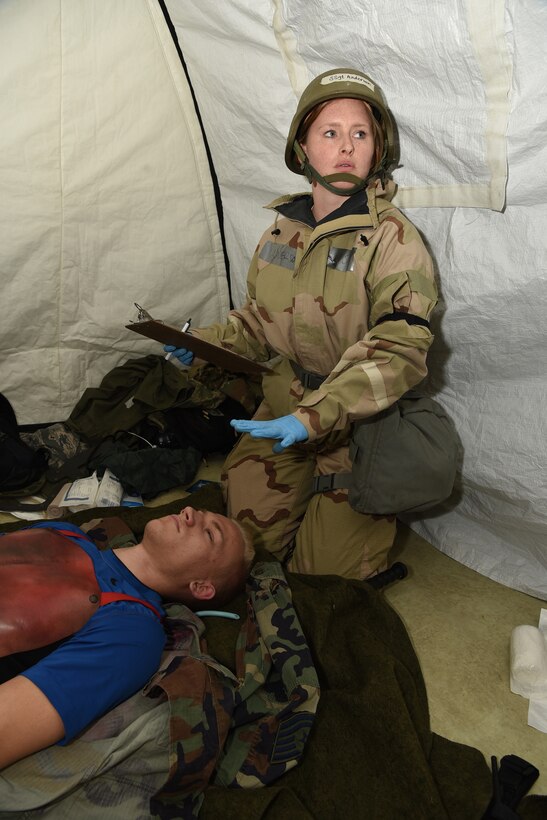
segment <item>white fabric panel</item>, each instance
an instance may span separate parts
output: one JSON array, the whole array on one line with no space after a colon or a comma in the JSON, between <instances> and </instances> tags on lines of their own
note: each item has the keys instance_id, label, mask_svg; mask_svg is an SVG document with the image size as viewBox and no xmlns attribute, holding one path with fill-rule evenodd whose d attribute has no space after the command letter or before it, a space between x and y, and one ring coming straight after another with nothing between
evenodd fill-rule
<instances>
[{"instance_id":1,"label":"white fabric panel","mask_svg":"<svg viewBox=\"0 0 547 820\"><path fill-rule=\"evenodd\" d=\"M547 78L546 55L547 31L547 3L542 0L520 0L508 4L509 12L508 16L511 27L510 39L514 62L514 73L512 107L508 131L508 145L509 171L507 193L507 204L530 206L547 203ZM530 231L537 224L534 211L529 209ZM536 260L545 269L545 257Z\"/></svg>"},{"instance_id":2,"label":"white fabric panel","mask_svg":"<svg viewBox=\"0 0 547 820\"><path fill-rule=\"evenodd\" d=\"M454 508L411 525L447 554L502 583L547 600L547 395L546 334L547 292L547 74L544 56L547 39L547 5L531 0L508 5L507 41L514 60L512 106L508 129L509 168L506 210L501 214L471 209L453 211L420 210L407 212L430 240L438 266L444 303L441 308L440 330L430 356L431 381L456 423L464 446L461 498Z\"/></svg>"},{"instance_id":3,"label":"white fabric panel","mask_svg":"<svg viewBox=\"0 0 547 820\"><path fill-rule=\"evenodd\" d=\"M453 0L449 7L444 3L427 3L423 0L369 0L365 6L349 0L333 4L310 3L306 0L274 0L274 5L283 12L276 21L279 33L284 33L281 17L295 38L279 42L288 65L304 62L310 70L310 79L330 67L358 67L369 73L382 89L395 115L399 130L402 168L396 173L399 190L395 202L401 206L474 206L502 209L506 178L505 134L509 109L510 63L504 40L504 0ZM295 89L299 97L305 84Z\"/></svg>"},{"instance_id":4,"label":"white fabric panel","mask_svg":"<svg viewBox=\"0 0 547 820\"><path fill-rule=\"evenodd\" d=\"M432 3L425 0L371 0L365 4L347 0L332 5L314 0L233 0L228 4L167 0L198 99L221 188L225 210L226 232L236 304L244 299L246 269L258 237L271 219L259 207L284 191L304 190L305 181L289 173L282 162L286 135L299 92L315 74L332 67L353 65L367 69L382 87L399 124L403 167L394 175L402 190L398 200L427 238L436 262L442 297L435 324L437 338L430 357L431 384L457 425L464 449L460 496L450 509L411 524L446 553L501 582L544 598L547 594L547 516L543 467L546 462L544 332L546 309L547 230L547 86L544 54L547 40L547 6L538 0ZM507 206L502 214L482 208L502 208L508 159Z\"/></svg>"},{"instance_id":5,"label":"white fabric panel","mask_svg":"<svg viewBox=\"0 0 547 820\"><path fill-rule=\"evenodd\" d=\"M547 278L547 236L537 226L547 219L547 204L536 208L535 219L531 221L529 209L509 207L504 214L475 209L407 211L417 226L432 240L431 244L439 270L443 300L434 323L435 341L429 357L430 383L457 426L463 447L461 486L450 508L411 524L431 542L456 559L509 586L547 599L547 480L544 469L547 458L547 365L544 353L546 345L544 316Z\"/></svg>"},{"instance_id":6,"label":"white fabric panel","mask_svg":"<svg viewBox=\"0 0 547 820\"><path fill-rule=\"evenodd\" d=\"M130 356L162 351L160 346L128 332L123 326L137 314L132 304L136 300L160 318L177 323L191 315L195 324L219 320L230 307L213 189L201 133L180 60L156 0L41 1L7 0L0 5L0 170L2 178L0 268L4 298L0 333L2 390L14 404L20 424L65 418L86 386L97 384L106 372Z\"/></svg>"},{"instance_id":7,"label":"white fabric panel","mask_svg":"<svg viewBox=\"0 0 547 820\"><path fill-rule=\"evenodd\" d=\"M287 78L287 73L272 26L272 5L270 0L233 0L229 3L218 3L213 0L189 2L182 0L167 0L166 5L173 23L196 95L213 161L219 179L224 211L224 224L230 267L234 303L239 306L244 299L247 268L259 236L271 221L271 214L262 210L263 206L285 190L306 189L306 180L297 177L284 166L283 155L288 124L296 105L296 99Z\"/></svg>"}]
</instances>

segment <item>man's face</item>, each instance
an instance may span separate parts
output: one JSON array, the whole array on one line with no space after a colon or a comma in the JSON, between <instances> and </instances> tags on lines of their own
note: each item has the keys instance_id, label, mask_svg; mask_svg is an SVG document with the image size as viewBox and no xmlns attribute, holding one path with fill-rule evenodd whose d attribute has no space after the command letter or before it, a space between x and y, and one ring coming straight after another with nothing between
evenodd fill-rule
<instances>
[{"instance_id":1,"label":"man's face","mask_svg":"<svg viewBox=\"0 0 547 820\"><path fill-rule=\"evenodd\" d=\"M194 580L217 579L229 575L231 569L239 565L244 551L243 537L237 525L230 519L222 515L208 511L202 511L186 506L179 514L173 514L149 521L145 528L142 540L142 546L152 559L156 567L162 571L171 573L174 581L178 579L186 584Z\"/></svg>"}]
</instances>

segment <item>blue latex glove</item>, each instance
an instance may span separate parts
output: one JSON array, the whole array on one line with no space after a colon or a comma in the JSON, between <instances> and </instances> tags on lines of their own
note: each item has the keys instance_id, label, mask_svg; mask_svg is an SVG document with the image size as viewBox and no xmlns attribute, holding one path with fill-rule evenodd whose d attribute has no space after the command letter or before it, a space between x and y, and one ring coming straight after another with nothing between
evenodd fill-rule
<instances>
[{"instance_id":1,"label":"blue latex glove","mask_svg":"<svg viewBox=\"0 0 547 820\"><path fill-rule=\"evenodd\" d=\"M304 425L292 415L288 415L267 421L243 420L231 420L230 424L238 433L249 433L252 437L259 438L267 438L280 439L280 441L273 446L273 452L280 453L286 448L298 442L305 441L308 439L308 433Z\"/></svg>"},{"instance_id":2,"label":"blue latex glove","mask_svg":"<svg viewBox=\"0 0 547 820\"><path fill-rule=\"evenodd\" d=\"M168 354L165 358L169 359L174 356L182 364L187 366L191 365L194 358L193 352L188 350L184 348L177 348L172 345L165 345L163 349Z\"/></svg>"}]
</instances>

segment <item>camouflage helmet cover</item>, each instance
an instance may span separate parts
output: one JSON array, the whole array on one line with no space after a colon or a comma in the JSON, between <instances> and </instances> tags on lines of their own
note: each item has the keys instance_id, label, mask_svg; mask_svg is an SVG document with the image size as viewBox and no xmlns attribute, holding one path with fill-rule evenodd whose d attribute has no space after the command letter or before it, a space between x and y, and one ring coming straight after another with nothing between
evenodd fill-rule
<instances>
[{"instance_id":1,"label":"camouflage helmet cover","mask_svg":"<svg viewBox=\"0 0 547 820\"><path fill-rule=\"evenodd\" d=\"M285 161L288 168L296 174L305 174L304 169L294 150L295 141L301 124L309 112L320 103L339 98L350 98L359 99L369 104L384 133L384 152L380 164L374 171L388 171L395 162L397 153L397 142L394 120L383 98L381 90L367 75L357 70L348 68L341 68L325 72L311 81L302 94L289 129L285 153Z\"/></svg>"}]
</instances>

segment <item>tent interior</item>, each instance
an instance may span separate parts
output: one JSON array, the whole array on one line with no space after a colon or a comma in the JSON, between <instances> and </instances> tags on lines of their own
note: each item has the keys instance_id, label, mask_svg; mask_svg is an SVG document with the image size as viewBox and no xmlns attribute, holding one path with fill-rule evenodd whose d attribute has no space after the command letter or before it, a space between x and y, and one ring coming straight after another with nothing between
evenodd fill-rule
<instances>
[{"instance_id":1,"label":"tent interior","mask_svg":"<svg viewBox=\"0 0 547 820\"><path fill-rule=\"evenodd\" d=\"M528 701L509 690L509 648L512 629L521 624L537 625L547 597L547 492L543 471L547 454L544 306L547 295L547 88L544 53L547 36L547 5L541 0L455 0L451 3L340 0L337 5L314 0L198 0L69 0L3 0L0 4L0 177L0 268L3 286L1 390L13 405L20 425L46 425L66 418L86 388L96 386L111 369L129 359L162 352L158 344L126 330L139 302L155 317L178 326L190 316L195 327L221 321L245 299L246 272L258 238L272 221L263 206L284 192L303 190L307 183L284 167L285 138L299 96L312 77L332 67L355 66L376 78L396 119L402 160L393 175L398 187L394 202L421 231L434 260L441 298L433 316L435 340L428 358L427 390L447 409L462 442L456 490L445 505L400 523L393 559L406 562L410 576L385 590L385 597L405 622L425 676L433 730L450 739L479 748L486 758L516 753L541 770L531 793L547 795L546 704L543 731L528 725ZM218 480L221 459L212 457L196 476ZM175 490L152 501L152 507L174 497Z\"/></svg>"}]
</instances>

